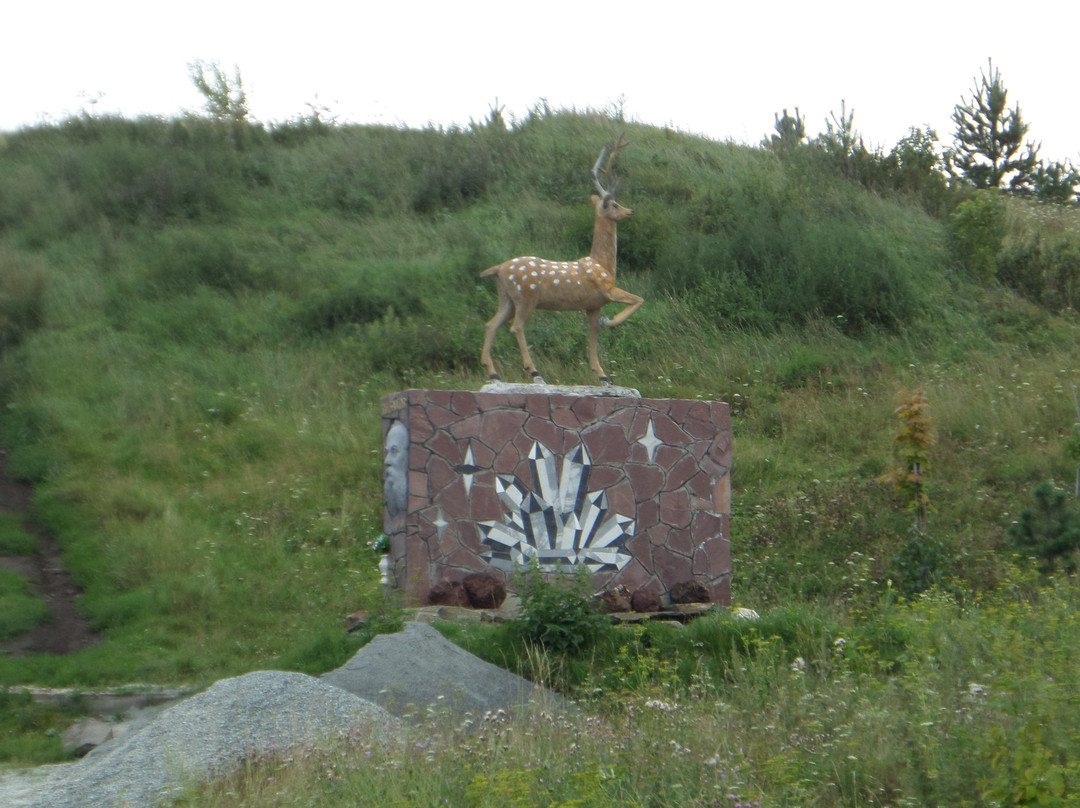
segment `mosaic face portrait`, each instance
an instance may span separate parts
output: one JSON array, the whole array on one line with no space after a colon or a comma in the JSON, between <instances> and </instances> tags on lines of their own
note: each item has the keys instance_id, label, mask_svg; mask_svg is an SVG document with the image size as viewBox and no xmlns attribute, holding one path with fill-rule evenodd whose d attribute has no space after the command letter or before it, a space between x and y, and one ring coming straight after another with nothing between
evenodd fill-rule
<instances>
[{"instance_id":1,"label":"mosaic face portrait","mask_svg":"<svg viewBox=\"0 0 1080 808\"><path fill-rule=\"evenodd\" d=\"M394 420L385 437L384 452L384 499L387 512L392 518L405 512L407 504L408 460L408 428L399 420Z\"/></svg>"}]
</instances>

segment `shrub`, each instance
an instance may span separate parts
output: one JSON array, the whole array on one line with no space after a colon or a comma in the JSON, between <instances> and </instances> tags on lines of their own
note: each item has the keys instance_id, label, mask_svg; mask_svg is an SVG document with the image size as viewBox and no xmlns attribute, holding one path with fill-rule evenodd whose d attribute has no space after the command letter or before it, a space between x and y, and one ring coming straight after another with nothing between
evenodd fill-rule
<instances>
[{"instance_id":1,"label":"shrub","mask_svg":"<svg viewBox=\"0 0 1080 808\"><path fill-rule=\"evenodd\" d=\"M946 559L944 544L938 539L928 536L913 528L897 554L892 560L890 576L902 594L909 597L925 591L942 581Z\"/></svg>"},{"instance_id":2,"label":"shrub","mask_svg":"<svg viewBox=\"0 0 1080 808\"><path fill-rule=\"evenodd\" d=\"M46 276L44 262L39 259L28 260L10 250L2 250L0 254L0 348L20 342L27 334L40 326L44 316L45 280Z\"/></svg>"},{"instance_id":3,"label":"shrub","mask_svg":"<svg viewBox=\"0 0 1080 808\"><path fill-rule=\"evenodd\" d=\"M585 570L572 574L555 574L550 581L545 579L545 574L535 567L524 575L521 589L521 615L516 621L523 640L542 645L547 651L559 654L581 655L611 635L613 628L610 619L598 611L591 599L591 578Z\"/></svg>"},{"instance_id":4,"label":"shrub","mask_svg":"<svg viewBox=\"0 0 1080 808\"><path fill-rule=\"evenodd\" d=\"M1063 560L1066 571L1073 572L1077 568L1076 559L1070 557L1080 546L1080 512L1066 507L1067 493L1048 480L1038 484L1032 491L1036 506L1023 509L1020 513L1019 520L1008 527L1008 534L1018 549L1026 554L1031 554L1040 559L1045 569L1052 570L1059 558Z\"/></svg>"},{"instance_id":5,"label":"shrub","mask_svg":"<svg viewBox=\"0 0 1080 808\"><path fill-rule=\"evenodd\" d=\"M258 286L258 278L245 251L226 233L209 229L199 230L185 229L164 232L155 240L151 276L156 287L165 294L188 293L200 285L231 292Z\"/></svg>"},{"instance_id":6,"label":"shrub","mask_svg":"<svg viewBox=\"0 0 1080 808\"><path fill-rule=\"evenodd\" d=\"M950 217L950 234L954 250L958 258L978 280L987 281L995 278L997 257L1001 251L1006 232L1004 206L995 191L976 192L973 197L961 203Z\"/></svg>"}]
</instances>

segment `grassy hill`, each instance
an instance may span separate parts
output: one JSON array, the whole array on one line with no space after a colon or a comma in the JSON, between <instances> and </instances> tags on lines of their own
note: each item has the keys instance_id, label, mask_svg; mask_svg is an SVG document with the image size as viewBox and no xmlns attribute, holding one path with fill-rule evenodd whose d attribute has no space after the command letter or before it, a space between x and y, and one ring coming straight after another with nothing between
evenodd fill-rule
<instances>
[{"instance_id":1,"label":"grassy hill","mask_svg":"<svg viewBox=\"0 0 1080 808\"><path fill-rule=\"evenodd\" d=\"M311 120L269 129L199 120L81 119L0 136L0 426L10 470L36 486L34 517L59 539L102 644L70 657L0 658L0 684L200 683L266 666L320 672L340 664L364 638L343 636L342 615L379 604L371 542L381 533L380 397L410 386L475 388L484 382L477 356L496 293L478 272L516 254L572 259L588 253L592 224L589 171L600 149L625 131L631 146L619 156L620 200L637 214L620 228L620 285L648 301L626 324L602 334L602 357L615 382L651 396L729 401L734 425L733 601L765 615L754 629L721 617L680 636L666 626L641 630L559 673L566 689L604 691L618 700L684 699L707 679L710 711L730 704L730 735L760 749L741 780L708 787L824 804L989 804L1025 776L1013 742L1024 737L1049 777L1075 777L1074 703L1065 692L1078 591L1071 576L1042 577L1005 533L1045 479L1072 489L1080 335L1073 308L1080 292L1080 211L968 194L894 163L854 178L827 150L751 148L589 114L538 110L509 129L494 118L463 131L328 126ZM921 538L904 494L876 480L894 464L897 398L918 387L928 398L936 436L926 477L932 510ZM582 316L541 312L529 323L534 359L549 382L591 383ZM971 681L1003 699L974 717L987 739L957 733ZM530 658L518 645L456 636L507 665ZM505 380L523 380L513 340L504 331L494 353ZM1007 772L965 803L978 761L993 757ZM675 798L686 758L649 804L710 805ZM575 771L599 793L601 744ZM705 743L734 758L740 746L710 737ZM791 715L766 727L752 712ZM904 734L900 746L881 747L886 731Z\"/></svg>"}]
</instances>

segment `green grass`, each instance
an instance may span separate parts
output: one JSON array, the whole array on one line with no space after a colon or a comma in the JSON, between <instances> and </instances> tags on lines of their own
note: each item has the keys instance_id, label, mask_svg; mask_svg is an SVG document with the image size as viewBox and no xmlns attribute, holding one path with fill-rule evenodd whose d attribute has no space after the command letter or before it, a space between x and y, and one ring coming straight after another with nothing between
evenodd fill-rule
<instances>
[{"instance_id":1,"label":"green grass","mask_svg":"<svg viewBox=\"0 0 1080 808\"><path fill-rule=\"evenodd\" d=\"M50 617L50 611L46 603L32 592L28 581L19 574L0 568L0 640L7 640L18 636L47 621Z\"/></svg>"},{"instance_id":2,"label":"green grass","mask_svg":"<svg viewBox=\"0 0 1080 808\"><path fill-rule=\"evenodd\" d=\"M86 702L77 696L57 706L36 704L29 693L8 691L0 688L0 765L32 765L59 762L70 759L71 755L64 751L61 737L64 730L86 712Z\"/></svg>"},{"instance_id":3,"label":"green grass","mask_svg":"<svg viewBox=\"0 0 1080 808\"><path fill-rule=\"evenodd\" d=\"M67 657L0 658L0 685L202 684L262 667L321 672L342 663L365 638L344 635L343 615L382 603L370 540L381 534L380 398L410 386L473 390L484 381L477 354L496 295L478 271L516 254L580 257L591 239L588 168L624 127L633 146L620 155L621 199L637 212L620 230L620 284L648 301L629 322L602 335L602 360L617 382L651 396L728 401L734 426L732 599L763 614L757 625L709 618L684 629L623 630L575 657L541 656L510 630L445 628L457 643L587 701L597 723L492 728L482 745L443 727L364 766L262 763L200 794L204 805L316 794L329 805L379 793L389 804L645 804L1005 804L1029 776L1074 779L1076 709L1066 694L1076 595L1073 578L1039 579L1027 559L1015 558L1006 531L1041 480L1073 480L1074 384L1080 383L1080 323L1068 306L1080 269L1071 262L1079 212L1006 200L998 277L972 276L954 250L948 215L966 194L942 191L930 216L919 199L879 181L872 194L842 177L814 147L786 155L585 114L537 110L509 130L412 131L375 127L255 127L239 143L206 121L75 120L5 136L0 145L0 428L11 472L36 486L32 517L56 536L101 644ZM907 603L898 571L914 520L902 495L875 481L894 461L897 396L920 386L928 396L938 441L930 451L928 535L945 549L940 588ZM583 317L542 311L529 322L529 343L544 377L563 384L591 384ZM40 726L13 731L13 760L47 759ZM506 380L524 380L514 341L504 330L493 353ZM0 541L23 548L26 535L3 524Z\"/></svg>"},{"instance_id":4,"label":"green grass","mask_svg":"<svg viewBox=\"0 0 1080 808\"><path fill-rule=\"evenodd\" d=\"M14 556L31 555L37 551L37 539L25 531L22 526L22 521L18 516L11 514L0 514L0 556Z\"/></svg>"}]
</instances>

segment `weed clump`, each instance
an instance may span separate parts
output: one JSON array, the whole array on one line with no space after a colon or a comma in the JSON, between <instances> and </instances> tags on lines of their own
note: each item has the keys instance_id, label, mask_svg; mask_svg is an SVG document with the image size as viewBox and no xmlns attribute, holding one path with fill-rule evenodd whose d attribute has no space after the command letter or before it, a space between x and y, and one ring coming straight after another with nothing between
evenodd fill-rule
<instances>
[{"instance_id":1,"label":"weed clump","mask_svg":"<svg viewBox=\"0 0 1080 808\"><path fill-rule=\"evenodd\" d=\"M594 648L611 635L613 628L610 619L598 611L591 597L591 580L584 570L574 574L555 574L554 580L546 580L539 568L534 566L523 577L521 591L521 615L516 621L522 640L543 646L548 652L564 655L580 655Z\"/></svg>"}]
</instances>

